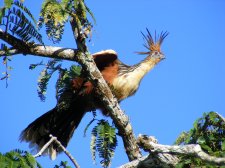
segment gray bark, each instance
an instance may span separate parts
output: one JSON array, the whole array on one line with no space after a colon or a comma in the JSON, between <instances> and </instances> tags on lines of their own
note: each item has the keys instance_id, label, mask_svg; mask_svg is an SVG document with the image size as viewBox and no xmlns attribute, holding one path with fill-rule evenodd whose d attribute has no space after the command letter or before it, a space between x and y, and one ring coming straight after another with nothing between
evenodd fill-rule
<instances>
[{"instance_id":1,"label":"gray bark","mask_svg":"<svg viewBox=\"0 0 225 168\"><path fill-rule=\"evenodd\" d=\"M133 132L132 127L129 121L128 117L121 109L118 103L116 98L115 98L107 84L103 78L100 72L96 66L92 57L88 52L83 53L76 49L56 47L50 46L36 45L32 43L26 42L26 43L9 34L7 34L2 30L0 28L0 38L15 48L20 53L25 54L29 54L35 56L40 56L67 60L76 61L81 65L83 70L86 74L87 78L89 78L95 86L97 88L97 92L101 98L102 102L107 109L109 114L118 130L120 135L123 140L125 150L130 161L141 157L141 153L139 147L137 146L136 139Z\"/></svg>"}]
</instances>

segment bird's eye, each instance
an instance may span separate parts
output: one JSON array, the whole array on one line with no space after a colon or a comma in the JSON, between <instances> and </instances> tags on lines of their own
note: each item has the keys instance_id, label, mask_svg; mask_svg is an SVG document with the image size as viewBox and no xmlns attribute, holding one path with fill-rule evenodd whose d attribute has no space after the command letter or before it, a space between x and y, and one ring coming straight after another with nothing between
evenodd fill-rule
<instances>
[{"instance_id":1,"label":"bird's eye","mask_svg":"<svg viewBox=\"0 0 225 168\"><path fill-rule=\"evenodd\" d=\"M154 54L157 55L160 53L156 51L155 50Z\"/></svg>"}]
</instances>

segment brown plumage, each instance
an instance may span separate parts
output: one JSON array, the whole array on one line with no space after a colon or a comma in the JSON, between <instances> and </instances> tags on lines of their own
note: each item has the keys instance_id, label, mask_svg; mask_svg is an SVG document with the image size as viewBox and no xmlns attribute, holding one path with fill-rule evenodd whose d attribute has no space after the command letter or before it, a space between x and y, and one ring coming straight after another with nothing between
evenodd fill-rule
<instances>
[{"instance_id":1,"label":"brown plumage","mask_svg":"<svg viewBox=\"0 0 225 168\"><path fill-rule=\"evenodd\" d=\"M20 137L21 141L26 141L33 145L35 149L40 149L49 139L49 134L56 136L59 141L66 147L74 132L86 112L98 109L102 110L103 114L107 115L107 112L96 96L95 89L90 81L86 81L81 77L71 80L72 87L67 89L61 96L59 101L56 107L41 116L34 121L22 132ZM144 45L149 51L145 52L139 52L139 54L147 54L148 56L142 61L136 65L130 66L123 64L117 57L117 53L112 50L106 50L93 54L94 60L103 77L107 82L116 98L120 101L132 95L136 92L143 77L148 72L159 62L165 57L161 52L160 48L164 39L168 34L167 32L161 33L158 39L153 39L149 31L148 32L147 36L143 35L146 42ZM56 144L52 144L45 152L47 153L54 159L57 153L62 151Z\"/></svg>"}]
</instances>

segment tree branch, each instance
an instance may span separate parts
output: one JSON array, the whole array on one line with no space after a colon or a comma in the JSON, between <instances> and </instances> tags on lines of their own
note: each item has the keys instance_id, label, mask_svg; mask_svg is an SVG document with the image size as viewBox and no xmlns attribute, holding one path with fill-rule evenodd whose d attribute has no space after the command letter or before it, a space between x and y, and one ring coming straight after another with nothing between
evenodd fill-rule
<instances>
[{"instance_id":1,"label":"tree branch","mask_svg":"<svg viewBox=\"0 0 225 168\"><path fill-rule=\"evenodd\" d=\"M121 110L116 98L115 98L107 84L103 78L100 72L97 68L91 55L87 52L85 53L86 57L80 57L78 58L78 62L82 65L82 69L85 71L87 76L92 82L97 89L98 96L102 98L100 100L108 110L109 114L118 130L121 137L122 137L125 149L128 157L130 161L131 161L140 157L141 157L141 153L138 146L137 145L135 137L133 133L132 127L129 121L128 116L126 116L124 112Z\"/></svg>"},{"instance_id":2,"label":"tree branch","mask_svg":"<svg viewBox=\"0 0 225 168\"><path fill-rule=\"evenodd\" d=\"M127 163L119 167L120 168L157 168L155 167L164 168L174 168L177 163L178 163L179 159L173 155L164 153L165 154L160 153L158 154L150 154L137 159L133 161Z\"/></svg>"},{"instance_id":3,"label":"tree branch","mask_svg":"<svg viewBox=\"0 0 225 168\"><path fill-rule=\"evenodd\" d=\"M61 148L64 152L69 158L72 162L76 168L80 168L79 164L77 162L73 156L72 156L68 150L66 150L66 148L62 145L60 141L57 140L57 137L55 137L51 135L50 136L51 138L55 138L55 142L60 146L58 147L62 147Z\"/></svg>"},{"instance_id":4,"label":"tree branch","mask_svg":"<svg viewBox=\"0 0 225 168\"><path fill-rule=\"evenodd\" d=\"M73 61L78 61L77 57L82 57L85 55L76 49L68 48L57 47L51 46L37 45L30 42L25 42L11 35L6 33L1 29L0 30L0 38L10 45L13 46L15 54L17 53L19 54L20 53L25 55L29 54L35 56L39 56L51 58L61 59ZM0 55L1 56L5 56L3 52Z\"/></svg>"},{"instance_id":5,"label":"tree branch","mask_svg":"<svg viewBox=\"0 0 225 168\"><path fill-rule=\"evenodd\" d=\"M45 150L50 146L48 145L52 145L50 144L55 141L57 138L52 136L51 137L51 138L41 149L38 153L33 156L34 157L36 158L41 156Z\"/></svg>"},{"instance_id":6,"label":"tree branch","mask_svg":"<svg viewBox=\"0 0 225 168\"><path fill-rule=\"evenodd\" d=\"M159 154L159 153L163 154L178 155L184 155L188 156L197 157L206 163L208 163L212 165L223 166L225 165L225 158L220 158L213 156L211 156L206 153L202 150L200 145L196 144L185 145L181 146L177 145L165 145L157 144L157 143L154 139L154 138L143 135L139 135L138 138L138 145L146 151L150 152L154 154Z\"/></svg>"},{"instance_id":7,"label":"tree branch","mask_svg":"<svg viewBox=\"0 0 225 168\"><path fill-rule=\"evenodd\" d=\"M50 139L41 149L37 154L32 157L35 157L36 158L41 156L43 153L49 146L50 145L54 142L58 145L59 145L59 146L69 158L72 162L76 168L80 168L79 164L77 162L73 156L72 156L68 150L66 150L66 148L62 145L60 141L57 140L57 137L54 136L50 134L50 136L49 134Z\"/></svg>"},{"instance_id":8,"label":"tree branch","mask_svg":"<svg viewBox=\"0 0 225 168\"><path fill-rule=\"evenodd\" d=\"M99 100L101 101L106 108L115 125L119 132L119 135L122 137L124 145L125 150L130 161L134 160L140 157L141 157L141 153L136 141L131 125L128 118L122 110L121 110L117 100L112 93L108 85L105 80L104 80L93 59L93 58L89 52L88 53L87 47L85 41L86 38L84 34L80 32L81 28L74 25L78 25L75 18L71 18L70 22L75 41L79 50L82 51L85 55L85 57L80 57L78 58L78 62L82 65L82 69L83 69L87 76L91 81L93 83L100 98Z\"/></svg>"},{"instance_id":9,"label":"tree branch","mask_svg":"<svg viewBox=\"0 0 225 168\"><path fill-rule=\"evenodd\" d=\"M92 82L96 86L100 99L105 107L107 107L108 112L119 132L123 140L124 146L128 157L130 161L134 160L141 157L141 153L137 145L135 137L130 123L128 118L120 108L116 98L115 98L107 84L103 78L94 61L90 53L87 51L84 53L76 49L65 48L49 46L37 45L30 43L26 43L9 34L7 34L2 30L0 28L0 38L24 54L30 54L36 56L41 56L45 57L62 59L66 60L77 61L82 67L87 76Z\"/></svg>"}]
</instances>

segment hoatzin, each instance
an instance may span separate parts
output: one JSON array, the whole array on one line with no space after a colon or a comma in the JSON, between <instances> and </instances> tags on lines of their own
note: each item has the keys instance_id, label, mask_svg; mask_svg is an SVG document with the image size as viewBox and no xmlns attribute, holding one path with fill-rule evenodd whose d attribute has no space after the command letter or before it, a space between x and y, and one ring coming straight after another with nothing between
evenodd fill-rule
<instances>
[{"instance_id":1,"label":"hoatzin","mask_svg":"<svg viewBox=\"0 0 225 168\"><path fill-rule=\"evenodd\" d=\"M55 108L45 113L30 124L20 135L20 140L30 142L31 146L38 150L44 146L49 140L49 134L56 136L59 141L66 147L74 132L86 112L95 110L96 109L100 109L104 115L107 115L107 110L100 102L95 93L95 89L90 81L86 81L83 77L77 77L71 81L71 88L68 88L61 96ZM93 58L103 77L110 87L113 93L119 102L124 99L134 94L138 88L141 80L147 72L148 72L158 63L165 58L160 49L162 43L164 39L168 34L167 32L162 32L158 38L157 37L153 38L149 31L147 30L148 34L143 36L146 42L144 45L148 50L147 52L139 52L139 54L147 54L147 57L139 63L132 66L124 65L117 57L117 53L112 50L106 50L93 54ZM57 153L61 152L61 149L54 143L49 146L45 152L50 155L53 160L55 158Z\"/></svg>"}]
</instances>

